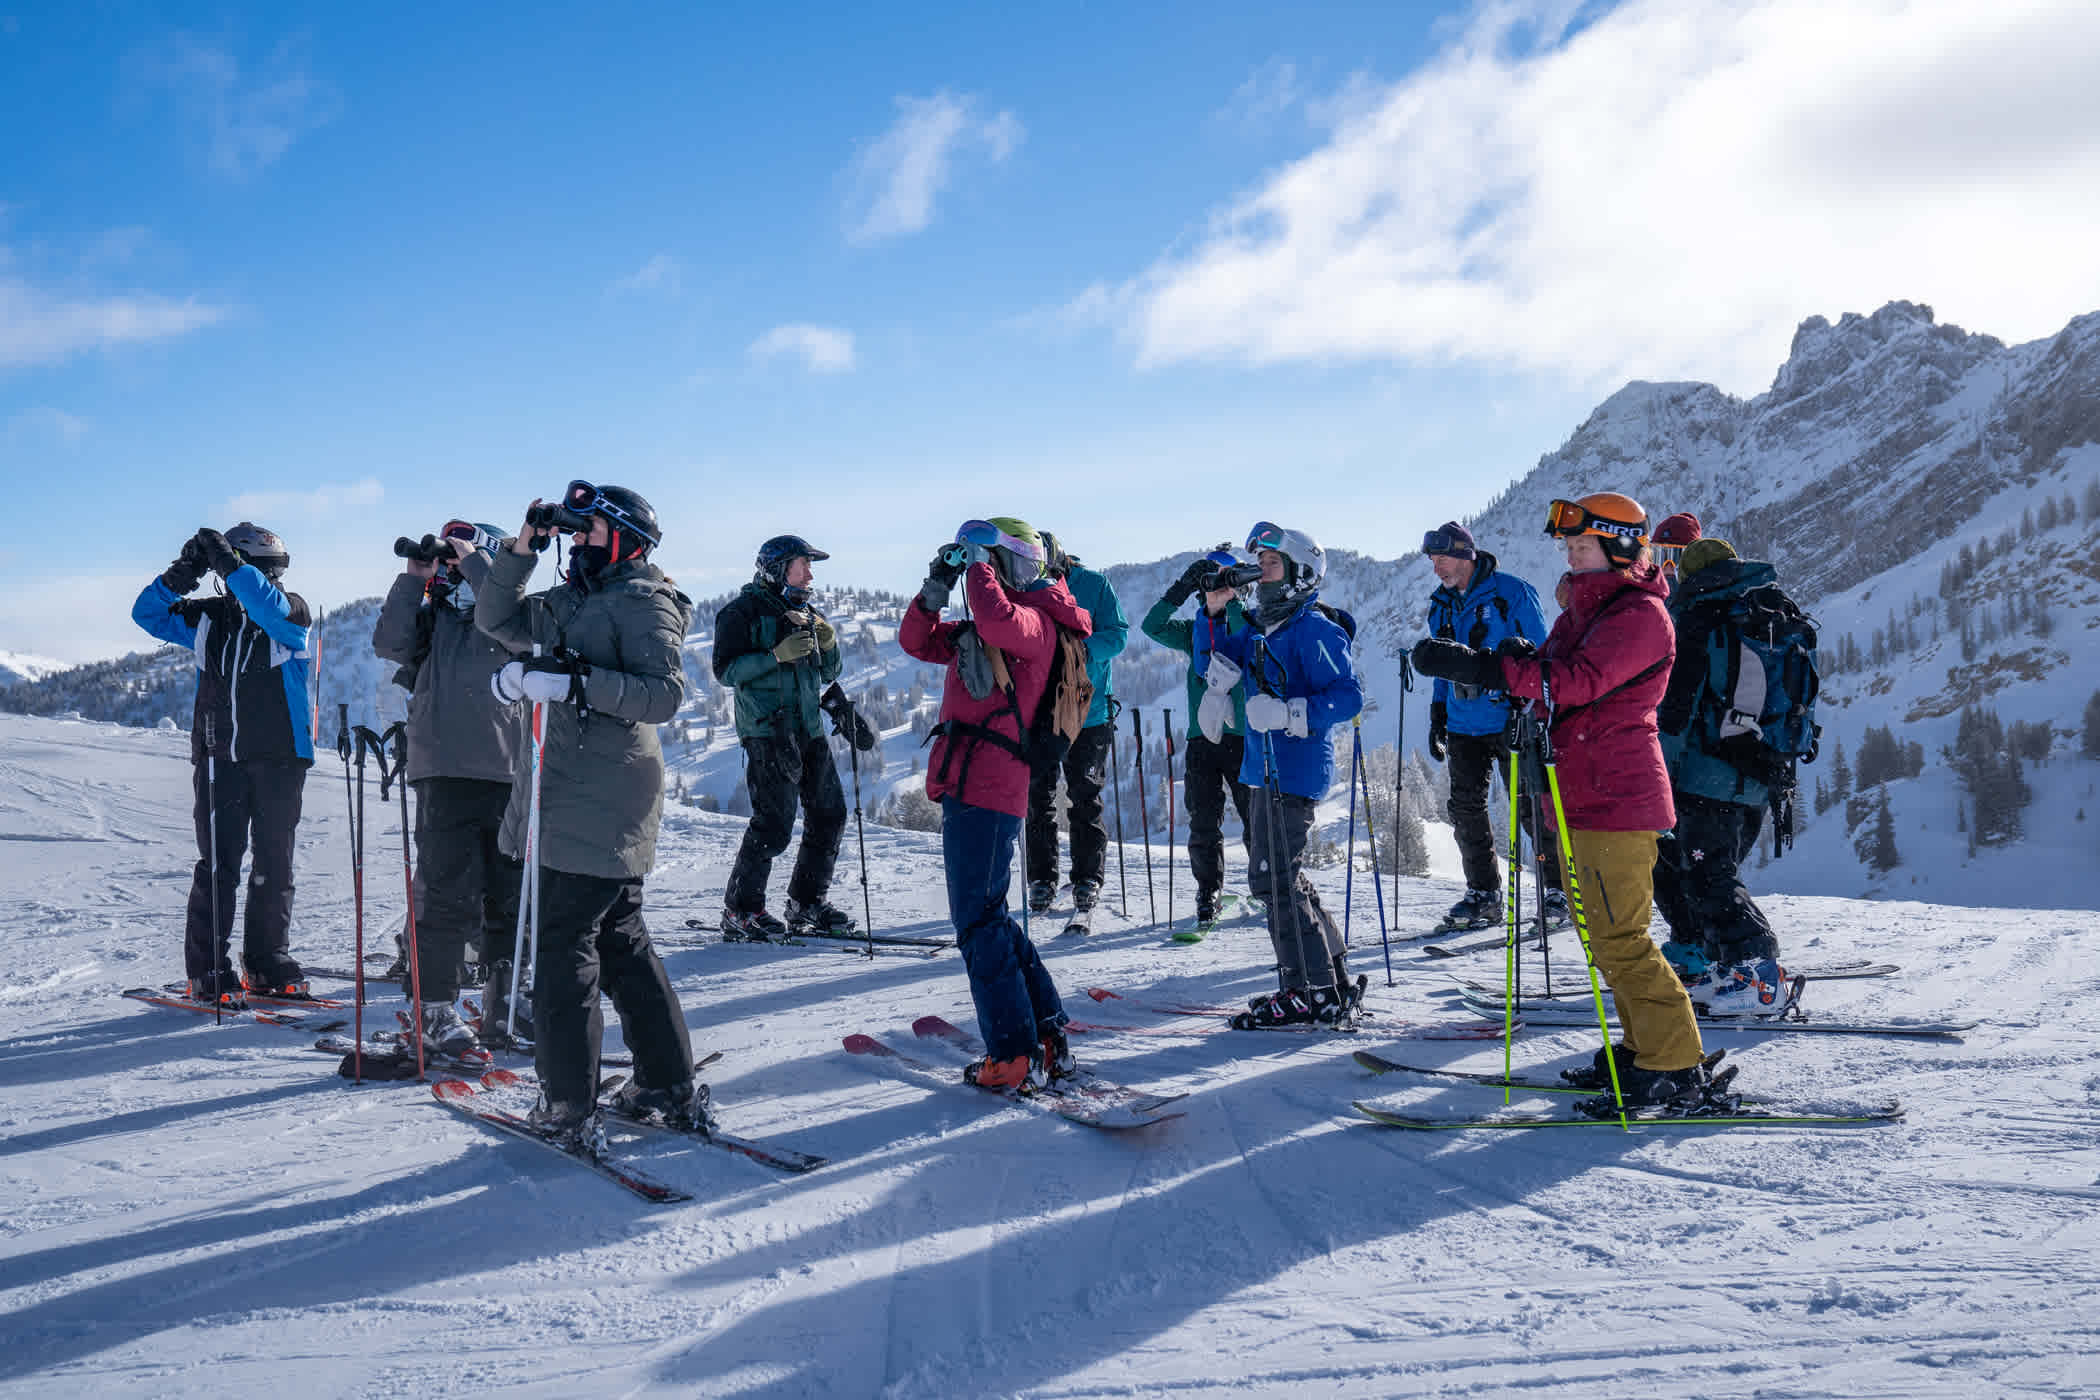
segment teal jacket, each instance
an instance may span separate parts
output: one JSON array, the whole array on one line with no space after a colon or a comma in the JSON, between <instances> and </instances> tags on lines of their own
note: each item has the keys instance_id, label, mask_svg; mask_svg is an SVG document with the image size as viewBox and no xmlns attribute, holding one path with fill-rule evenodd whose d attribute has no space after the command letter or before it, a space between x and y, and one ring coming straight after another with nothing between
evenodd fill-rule
<instances>
[{"instance_id":1,"label":"teal jacket","mask_svg":"<svg viewBox=\"0 0 2100 1400\"><path fill-rule=\"evenodd\" d=\"M774 657L771 649L796 626L811 626L818 615L813 608L791 611L769 585L754 580L716 614L712 666L716 680L735 689L735 721L739 738L817 738L825 732L819 699L825 688L841 674L844 665L836 642L786 666Z\"/></svg>"},{"instance_id":2,"label":"teal jacket","mask_svg":"<svg viewBox=\"0 0 2100 1400\"><path fill-rule=\"evenodd\" d=\"M1101 573L1074 562L1063 578L1074 601L1092 617L1093 630L1086 640L1088 676L1095 693L1084 723L1089 728L1109 723L1112 691L1112 662L1127 646L1129 623L1110 582Z\"/></svg>"},{"instance_id":3,"label":"teal jacket","mask_svg":"<svg viewBox=\"0 0 2100 1400\"><path fill-rule=\"evenodd\" d=\"M1193 661L1196 650L1196 630L1200 623L1206 630L1206 652L1215 644L1214 638L1240 631L1248 625L1248 618L1237 600L1228 602L1222 619L1212 619L1203 611L1199 596L1197 617L1193 619L1175 618L1178 607L1163 597L1151 607L1141 625L1142 631L1159 644L1190 656L1192 660L1186 679L1188 720L1187 736L1191 738L1200 737L1201 730L1196 718L1198 707L1206 687L1202 674L1194 668ZM1236 686L1232 692L1233 718L1226 733L1245 734L1245 691Z\"/></svg>"}]
</instances>

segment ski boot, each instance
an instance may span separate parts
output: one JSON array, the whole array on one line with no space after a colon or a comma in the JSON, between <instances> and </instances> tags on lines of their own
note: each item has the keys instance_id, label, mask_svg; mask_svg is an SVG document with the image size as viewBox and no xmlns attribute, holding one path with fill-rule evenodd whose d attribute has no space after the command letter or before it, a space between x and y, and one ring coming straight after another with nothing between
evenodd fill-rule
<instances>
[{"instance_id":1,"label":"ski boot","mask_svg":"<svg viewBox=\"0 0 2100 1400\"><path fill-rule=\"evenodd\" d=\"M1042 1061L1047 1079L1052 1083L1072 1076L1077 1070L1076 1060L1072 1055L1068 1039L1061 1026L1047 1024L1042 1027L1041 1046Z\"/></svg>"},{"instance_id":2,"label":"ski boot","mask_svg":"<svg viewBox=\"0 0 2100 1400\"><path fill-rule=\"evenodd\" d=\"M719 925L726 941L735 942L783 942L788 940L788 925L765 910L741 911L724 908Z\"/></svg>"},{"instance_id":3,"label":"ski boot","mask_svg":"<svg viewBox=\"0 0 2100 1400\"><path fill-rule=\"evenodd\" d=\"M1572 921L1572 912L1565 891L1550 888L1545 891L1543 900L1546 925L1549 930L1567 927Z\"/></svg>"},{"instance_id":4,"label":"ski boot","mask_svg":"<svg viewBox=\"0 0 2100 1400\"><path fill-rule=\"evenodd\" d=\"M216 973L188 979L185 994L189 1000L209 1005L216 1002L223 1011L244 1011L247 1005L242 978L227 969Z\"/></svg>"},{"instance_id":5,"label":"ski boot","mask_svg":"<svg viewBox=\"0 0 2100 1400\"><path fill-rule=\"evenodd\" d=\"M611 1095L611 1107L620 1115L640 1121L657 1122L672 1130L712 1134L716 1125L711 1110L711 1089L696 1079L689 1079L669 1089L645 1089L630 1078Z\"/></svg>"},{"instance_id":6,"label":"ski boot","mask_svg":"<svg viewBox=\"0 0 2100 1400\"><path fill-rule=\"evenodd\" d=\"M1038 914L1048 912L1054 903L1057 887L1054 881L1046 880L1030 881L1027 887L1027 906L1030 912Z\"/></svg>"},{"instance_id":7,"label":"ski boot","mask_svg":"<svg viewBox=\"0 0 2100 1400\"><path fill-rule=\"evenodd\" d=\"M1464 896L1449 909L1435 932L1462 931L1489 927L1500 923L1503 915L1501 891L1495 890L1469 889Z\"/></svg>"},{"instance_id":8,"label":"ski boot","mask_svg":"<svg viewBox=\"0 0 2100 1400\"><path fill-rule=\"evenodd\" d=\"M1290 989L1252 999L1247 1011L1235 1015L1230 1022L1233 1029L1252 1030L1292 1024L1311 1024L1318 1019L1316 1009L1307 992L1302 989Z\"/></svg>"},{"instance_id":9,"label":"ski boot","mask_svg":"<svg viewBox=\"0 0 2100 1400\"><path fill-rule=\"evenodd\" d=\"M602 1159L609 1153L602 1118L595 1103L574 1103L550 1101L543 1095L527 1116L528 1124L543 1137L568 1150L582 1152L594 1158Z\"/></svg>"},{"instance_id":10,"label":"ski boot","mask_svg":"<svg viewBox=\"0 0 2100 1400\"><path fill-rule=\"evenodd\" d=\"M821 898L806 904L789 897L786 906L786 927L790 933L804 933L828 935L854 934L858 926L850 915L827 900Z\"/></svg>"},{"instance_id":11,"label":"ski boot","mask_svg":"<svg viewBox=\"0 0 2100 1400\"><path fill-rule=\"evenodd\" d=\"M1696 944L1678 941L1674 936L1661 944L1661 951L1682 982L1689 986L1705 978L1712 964L1702 948Z\"/></svg>"},{"instance_id":12,"label":"ski boot","mask_svg":"<svg viewBox=\"0 0 2100 1400\"><path fill-rule=\"evenodd\" d=\"M1611 1091L1612 1084L1610 1056L1622 1076L1634 1067L1634 1052L1622 1042L1617 1042L1607 1049L1597 1051L1590 1066L1561 1072L1561 1080L1578 1089Z\"/></svg>"},{"instance_id":13,"label":"ski boot","mask_svg":"<svg viewBox=\"0 0 2100 1400\"><path fill-rule=\"evenodd\" d=\"M1196 898L1195 923L1198 928L1207 930L1217 922L1220 915L1220 902L1216 891L1198 891Z\"/></svg>"},{"instance_id":14,"label":"ski boot","mask_svg":"<svg viewBox=\"0 0 2100 1400\"><path fill-rule=\"evenodd\" d=\"M1783 1018L1798 1004L1805 978L1790 977L1772 957L1711 964L1704 976L1687 986L1687 992L1700 1014L1716 1019Z\"/></svg>"},{"instance_id":15,"label":"ski boot","mask_svg":"<svg viewBox=\"0 0 2100 1400\"><path fill-rule=\"evenodd\" d=\"M1023 1055L996 1061L988 1056L971 1062L963 1071L965 1082L980 1088L1024 1096L1034 1094L1047 1086L1046 1074L1033 1056Z\"/></svg>"},{"instance_id":16,"label":"ski boot","mask_svg":"<svg viewBox=\"0 0 2100 1400\"><path fill-rule=\"evenodd\" d=\"M425 1044L437 1053L456 1058L486 1054L475 1032L462 1017L452 1001L417 1003L416 1013Z\"/></svg>"},{"instance_id":17,"label":"ski boot","mask_svg":"<svg viewBox=\"0 0 2100 1400\"><path fill-rule=\"evenodd\" d=\"M1100 885L1098 881L1074 881L1072 888L1073 907L1075 911L1082 914L1090 912L1098 905Z\"/></svg>"},{"instance_id":18,"label":"ski boot","mask_svg":"<svg viewBox=\"0 0 2100 1400\"><path fill-rule=\"evenodd\" d=\"M530 987L521 987L515 1010L515 1029L509 1029L512 1019L510 1014L511 964L507 961L499 961L490 967L484 991L478 1036L484 1045L530 1050L533 1037Z\"/></svg>"}]
</instances>

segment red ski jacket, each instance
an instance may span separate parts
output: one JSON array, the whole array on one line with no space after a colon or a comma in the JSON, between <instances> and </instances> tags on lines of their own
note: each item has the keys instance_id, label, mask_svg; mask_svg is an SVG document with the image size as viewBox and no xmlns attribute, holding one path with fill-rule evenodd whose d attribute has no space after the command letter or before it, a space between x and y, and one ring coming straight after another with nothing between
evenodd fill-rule
<instances>
[{"instance_id":1,"label":"red ski jacket","mask_svg":"<svg viewBox=\"0 0 2100 1400\"><path fill-rule=\"evenodd\" d=\"M1510 692L1536 700L1550 700L1552 737L1563 806L1570 829L1592 831L1667 831L1676 825L1671 787L1658 736L1656 710L1666 690L1675 649L1674 629L1665 604L1667 586L1656 566L1643 564L1626 571L1607 569L1570 575L1565 607L1536 657L1502 659Z\"/></svg>"},{"instance_id":2,"label":"red ski jacket","mask_svg":"<svg viewBox=\"0 0 2100 1400\"><path fill-rule=\"evenodd\" d=\"M988 562L967 569L962 584L979 638L1002 654L1013 681L1019 716L1015 715L1004 692L996 689L984 699L973 698L962 680L955 638L964 623L942 621L916 598L908 607L899 629L899 646L914 658L947 666L939 720L986 727L1020 744L1044 694L1055 649L1055 622L1086 636L1092 632L1092 621L1060 580L1017 593L1002 588ZM1030 772L1020 757L1001 744L944 731L934 740L927 766L927 796L936 803L952 793L968 804L1026 818Z\"/></svg>"}]
</instances>

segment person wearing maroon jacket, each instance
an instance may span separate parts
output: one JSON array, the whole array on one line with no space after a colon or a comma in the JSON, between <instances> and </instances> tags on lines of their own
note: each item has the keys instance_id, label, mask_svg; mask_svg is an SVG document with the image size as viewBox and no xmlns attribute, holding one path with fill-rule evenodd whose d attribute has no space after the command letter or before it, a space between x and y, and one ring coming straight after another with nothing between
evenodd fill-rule
<instances>
[{"instance_id":1,"label":"person wearing maroon jacket","mask_svg":"<svg viewBox=\"0 0 2100 1400\"><path fill-rule=\"evenodd\" d=\"M1638 503L1618 493L1595 493L1575 502L1554 501L1546 531L1563 542L1569 565L1566 607L1535 654L1507 645L1500 656L1431 637L1416 646L1413 663L1421 673L1508 692L1533 701L1547 716L1584 923L1597 966L1612 990L1625 1036L1616 1053L1619 1085L1628 1104L1676 1104L1700 1101L1708 1084L1697 1020L1683 985L1648 934L1658 833L1675 825L1670 783L1658 737L1656 710L1665 692L1675 648L1661 573L1647 558L1647 516ZM1607 1052L1600 1052L1595 1067L1576 1082L1609 1089Z\"/></svg>"},{"instance_id":2,"label":"person wearing maroon jacket","mask_svg":"<svg viewBox=\"0 0 2100 1400\"><path fill-rule=\"evenodd\" d=\"M1093 624L1062 582L1046 574L1047 553L1037 532L1018 518L966 522L953 544L942 547L900 625L899 644L908 655L947 667L938 725L927 765L927 796L942 808L942 842L950 912L987 1053L964 1072L968 1081L989 1089L1027 1091L1073 1071L1061 999L1033 944L1007 909L1015 847L1028 807L1030 768L1025 755L1026 735L1047 690L1061 626L1085 638ZM959 580L971 617L960 623L939 618Z\"/></svg>"}]
</instances>

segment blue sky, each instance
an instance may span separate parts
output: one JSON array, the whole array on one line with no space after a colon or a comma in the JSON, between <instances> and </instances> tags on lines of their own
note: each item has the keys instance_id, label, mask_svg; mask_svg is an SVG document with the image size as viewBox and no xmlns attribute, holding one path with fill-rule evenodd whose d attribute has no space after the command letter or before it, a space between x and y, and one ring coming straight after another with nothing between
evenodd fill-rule
<instances>
[{"instance_id":1,"label":"blue sky","mask_svg":"<svg viewBox=\"0 0 2100 1400\"><path fill-rule=\"evenodd\" d=\"M513 526L527 501L579 476L642 490L667 525L661 560L695 596L734 586L763 536L797 531L835 555L819 577L907 590L960 518L1021 513L1099 562L1155 558L1282 518L1333 544L1391 557L1526 471L1627 377L1711 379L1743 395L1764 389L1797 321L1908 297L2009 341L2047 334L2100 298L2088 245L2100 194L2092 7L1774 0L1735 3L1175 4L1141 7L564 7L22 6L0 8L0 473L57 488L62 574L44 537L10 531L0 648L80 660L138 647L127 604L195 527L253 517L290 541L296 585L323 606L384 589L393 539L461 514Z\"/></svg>"}]
</instances>

